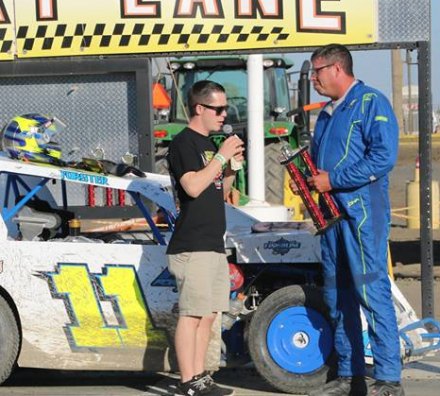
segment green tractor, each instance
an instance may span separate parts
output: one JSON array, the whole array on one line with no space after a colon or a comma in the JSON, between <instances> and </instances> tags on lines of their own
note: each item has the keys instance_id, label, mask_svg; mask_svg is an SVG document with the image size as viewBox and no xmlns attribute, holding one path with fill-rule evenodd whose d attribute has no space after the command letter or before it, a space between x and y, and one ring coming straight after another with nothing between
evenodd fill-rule
<instances>
[{"instance_id":1,"label":"green tractor","mask_svg":"<svg viewBox=\"0 0 440 396\"><path fill-rule=\"evenodd\" d=\"M157 121L154 129L156 152L156 171L163 174L166 170L166 162L165 157L168 146L173 137L182 130L187 123L188 115L185 105L188 90L196 81L208 79L219 83L224 86L227 94L229 109L225 124L230 124L234 132L246 142L248 122L248 93L247 56L188 57L170 61L168 66L171 72L172 87L170 91L171 105L168 116L161 121ZM285 200L284 193L285 177L284 167L279 164L280 146L287 141L295 149L298 145L298 135L301 128L297 128L293 120L291 107L292 103L288 81L288 69L292 67L283 57L265 57L263 61L264 73L264 117L266 201L273 204L284 204ZM246 203L247 191L246 165L236 179L236 187L240 192L240 203ZM226 135L222 132L211 136L217 146L224 140Z\"/></svg>"}]
</instances>

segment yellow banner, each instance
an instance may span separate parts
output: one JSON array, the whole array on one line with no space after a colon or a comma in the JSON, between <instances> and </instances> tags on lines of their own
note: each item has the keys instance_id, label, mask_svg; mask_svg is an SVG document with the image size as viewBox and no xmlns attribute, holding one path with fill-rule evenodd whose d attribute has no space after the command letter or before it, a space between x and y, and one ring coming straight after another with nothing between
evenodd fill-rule
<instances>
[{"instance_id":1,"label":"yellow banner","mask_svg":"<svg viewBox=\"0 0 440 396\"><path fill-rule=\"evenodd\" d=\"M160 0L0 0L0 60L10 59L15 56L20 58L66 56L125 54L163 54L187 52L223 51L279 49L316 46L332 42L347 44L367 44L377 41L376 0Z\"/></svg>"}]
</instances>

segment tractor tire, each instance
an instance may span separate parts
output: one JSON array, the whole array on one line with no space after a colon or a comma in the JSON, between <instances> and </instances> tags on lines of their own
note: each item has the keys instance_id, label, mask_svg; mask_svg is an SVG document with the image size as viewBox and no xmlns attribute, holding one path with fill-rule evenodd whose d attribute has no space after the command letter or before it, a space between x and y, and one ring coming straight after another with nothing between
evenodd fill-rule
<instances>
[{"instance_id":1,"label":"tractor tire","mask_svg":"<svg viewBox=\"0 0 440 396\"><path fill-rule=\"evenodd\" d=\"M12 310L6 300L0 295L0 357L1 355L0 364L0 384L4 382L10 375L17 361L20 343L20 338L19 329L16 318Z\"/></svg>"},{"instance_id":2,"label":"tractor tire","mask_svg":"<svg viewBox=\"0 0 440 396\"><path fill-rule=\"evenodd\" d=\"M249 328L248 339L248 345L250 354L257 370L262 377L275 388L285 393L305 394L325 384L329 377L334 374L336 363L335 354L333 346L333 332L320 291L316 288L308 286L294 285L285 287L276 291L265 298L253 315Z\"/></svg>"},{"instance_id":3,"label":"tractor tire","mask_svg":"<svg viewBox=\"0 0 440 396\"><path fill-rule=\"evenodd\" d=\"M168 146L163 145L159 143L156 147L155 156L155 173L166 175L169 174L167 158L166 158L168 151Z\"/></svg>"},{"instance_id":4,"label":"tractor tire","mask_svg":"<svg viewBox=\"0 0 440 396\"><path fill-rule=\"evenodd\" d=\"M268 203L282 205L284 204L284 183L285 167L279 163L279 159L281 152L281 148L284 142L275 141L265 145L265 181L266 185L265 190L265 198Z\"/></svg>"}]
</instances>

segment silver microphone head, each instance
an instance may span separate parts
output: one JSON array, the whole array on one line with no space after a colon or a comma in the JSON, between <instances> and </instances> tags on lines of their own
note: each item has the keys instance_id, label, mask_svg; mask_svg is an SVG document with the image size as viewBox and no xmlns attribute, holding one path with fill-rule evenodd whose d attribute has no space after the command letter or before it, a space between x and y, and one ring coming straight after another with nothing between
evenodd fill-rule
<instances>
[{"instance_id":1,"label":"silver microphone head","mask_svg":"<svg viewBox=\"0 0 440 396\"><path fill-rule=\"evenodd\" d=\"M225 133L227 135L231 135L233 133L233 129L231 125L229 124L224 124L222 128L224 134Z\"/></svg>"}]
</instances>

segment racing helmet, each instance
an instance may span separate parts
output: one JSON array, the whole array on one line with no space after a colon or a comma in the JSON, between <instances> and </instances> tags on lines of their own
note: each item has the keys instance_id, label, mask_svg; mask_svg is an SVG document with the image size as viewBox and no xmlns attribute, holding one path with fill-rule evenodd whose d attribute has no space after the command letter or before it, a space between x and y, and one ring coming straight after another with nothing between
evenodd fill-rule
<instances>
[{"instance_id":1,"label":"racing helmet","mask_svg":"<svg viewBox=\"0 0 440 396\"><path fill-rule=\"evenodd\" d=\"M59 165L62 163L61 158L61 146L52 139L66 127L63 123L55 118L39 114L25 114L16 116L4 127L2 135L2 144L3 148L11 158Z\"/></svg>"}]
</instances>

